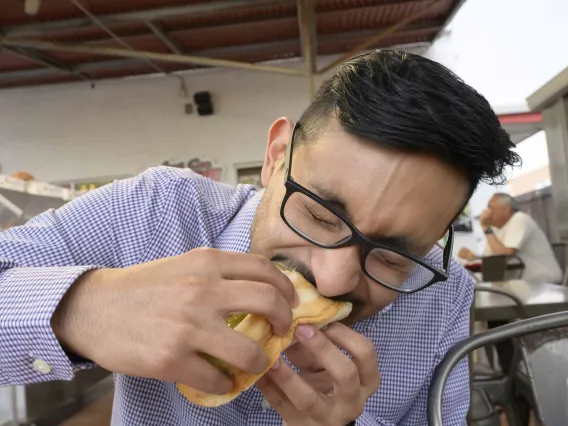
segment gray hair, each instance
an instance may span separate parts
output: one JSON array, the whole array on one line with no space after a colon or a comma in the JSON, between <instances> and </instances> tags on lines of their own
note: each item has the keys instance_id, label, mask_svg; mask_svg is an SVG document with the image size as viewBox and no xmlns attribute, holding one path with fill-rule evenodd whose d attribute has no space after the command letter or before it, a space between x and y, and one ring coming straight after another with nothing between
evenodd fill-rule
<instances>
[{"instance_id":1,"label":"gray hair","mask_svg":"<svg viewBox=\"0 0 568 426\"><path fill-rule=\"evenodd\" d=\"M506 205L510 207L512 212L516 212L520 210L519 206L516 200L510 194L504 193L496 193L492 196L498 199L501 205Z\"/></svg>"}]
</instances>

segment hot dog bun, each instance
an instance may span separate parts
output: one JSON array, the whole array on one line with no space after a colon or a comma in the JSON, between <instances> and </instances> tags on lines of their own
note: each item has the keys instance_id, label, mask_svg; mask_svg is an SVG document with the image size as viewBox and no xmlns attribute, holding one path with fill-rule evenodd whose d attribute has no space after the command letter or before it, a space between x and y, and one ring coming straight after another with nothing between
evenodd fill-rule
<instances>
[{"instance_id":1,"label":"hot dog bun","mask_svg":"<svg viewBox=\"0 0 568 426\"><path fill-rule=\"evenodd\" d=\"M321 328L331 323L345 318L350 314L352 307L351 303L333 301L322 296L313 285L306 281L304 277L297 272L281 268L293 283L301 303L293 311L293 322L291 328L285 336L278 336L273 334L271 324L263 317L256 315L247 315L245 319L235 327L236 331L259 343L269 358L269 365L261 374L253 374L241 371L235 368L232 369L233 387L231 391L224 395L218 395L208 394L182 384L177 383L177 388L181 394L191 402L204 407L216 407L230 402L260 379L279 358L282 351L293 343L295 330L300 324L310 324L316 327Z\"/></svg>"}]
</instances>

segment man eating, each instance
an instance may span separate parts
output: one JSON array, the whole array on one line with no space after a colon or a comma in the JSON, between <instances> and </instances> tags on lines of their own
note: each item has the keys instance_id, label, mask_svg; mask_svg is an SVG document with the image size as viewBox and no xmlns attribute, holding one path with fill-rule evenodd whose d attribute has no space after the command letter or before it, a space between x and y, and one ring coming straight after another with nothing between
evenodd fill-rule
<instances>
[{"instance_id":1,"label":"man eating","mask_svg":"<svg viewBox=\"0 0 568 426\"><path fill-rule=\"evenodd\" d=\"M426 421L426 401L433 370L452 346L468 335L472 285L466 272L451 260L452 224L481 180L500 181L505 167L519 162L514 147L486 100L440 64L408 53L385 50L359 55L340 66L321 86L315 98L296 123L281 117L270 126L262 174L263 191L257 192L250 186L228 187L180 169L153 168L132 179L118 181L32 219L27 225L0 233L0 376L3 386L72 378L76 369L97 365L116 373L112 425L286 425L290 426L423 425ZM175 383L183 383L205 392L223 394L231 388L231 380L203 359L205 353L246 372L261 372L268 362L260 346L229 328L224 320L228 314L245 312L266 316L277 335L288 331L297 299L292 284L271 260L295 268L326 298L352 302L353 310L345 322L321 330L301 325L296 332L297 341L259 382L230 403L214 409L192 405L178 392ZM448 379L444 401L444 425L464 425L469 403L468 367L464 359ZM449 242L442 250L435 245L446 234Z\"/></svg>"}]
</instances>

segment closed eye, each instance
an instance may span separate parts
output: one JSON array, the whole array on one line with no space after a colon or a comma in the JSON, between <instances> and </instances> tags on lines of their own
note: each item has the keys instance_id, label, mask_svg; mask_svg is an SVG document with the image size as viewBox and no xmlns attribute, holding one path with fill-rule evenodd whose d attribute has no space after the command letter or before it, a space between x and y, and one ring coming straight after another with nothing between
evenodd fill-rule
<instances>
[{"instance_id":1,"label":"closed eye","mask_svg":"<svg viewBox=\"0 0 568 426\"><path fill-rule=\"evenodd\" d=\"M327 221L324 219L320 217L307 206L306 207L306 208L312 216L317 222L332 226L336 226L334 223Z\"/></svg>"}]
</instances>

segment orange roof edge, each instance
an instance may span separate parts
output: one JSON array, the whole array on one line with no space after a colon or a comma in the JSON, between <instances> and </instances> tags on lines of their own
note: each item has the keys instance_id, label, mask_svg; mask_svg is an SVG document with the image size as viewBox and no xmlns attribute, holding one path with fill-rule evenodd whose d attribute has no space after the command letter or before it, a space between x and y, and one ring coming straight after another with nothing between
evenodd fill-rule
<instances>
[{"instance_id":1,"label":"orange roof edge","mask_svg":"<svg viewBox=\"0 0 568 426\"><path fill-rule=\"evenodd\" d=\"M539 112L532 112L528 113L508 114L498 115L499 121L500 119L501 124L513 124L534 123L538 123L542 122L542 114Z\"/></svg>"}]
</instances>

